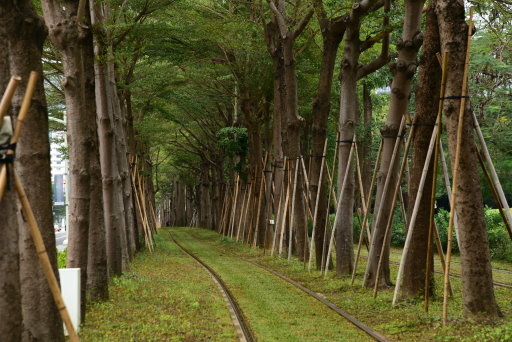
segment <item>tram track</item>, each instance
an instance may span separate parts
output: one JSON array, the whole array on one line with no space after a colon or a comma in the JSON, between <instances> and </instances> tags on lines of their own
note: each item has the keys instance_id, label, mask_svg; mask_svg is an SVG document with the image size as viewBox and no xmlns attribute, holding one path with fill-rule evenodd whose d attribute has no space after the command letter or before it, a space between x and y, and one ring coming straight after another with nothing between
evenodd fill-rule
<instances>
[{"instance_id":1,"label":"tram track","mask_svg":"<svg viewBox=\"0 0 512 342\"><path fill-rule=\"evenodd\" d=\"M192 258L205 269L219 286L220 289L230 308L235 327L238 333L241 342L252 342L256 341L249 324L242 311L238 303L220 276L208 265L193 253L191 252L182 245L169 233L170 238L178 247L181 251Z\"/></svg>"},{"instance_id":2,"label":"tram track","mask_svg":"<svg viewBox=\"0 0 512 342\"><path fill-rule=\"evenodd\" d=\"M313 291L293 280L283 275L276 271L257 263L225 250L222 250L216 246L210 245L212 247L223 253L227 254L233 257L253 265L285 281L294 286L315 299L325 305L359 329L375 340L375 341L384 342L388 341L386 337L357 319L357 318L351 315L328 300L322 297ZM205 240L192 233L187 233L197 240L205 242Z\"/></svg>"}]
</instances>

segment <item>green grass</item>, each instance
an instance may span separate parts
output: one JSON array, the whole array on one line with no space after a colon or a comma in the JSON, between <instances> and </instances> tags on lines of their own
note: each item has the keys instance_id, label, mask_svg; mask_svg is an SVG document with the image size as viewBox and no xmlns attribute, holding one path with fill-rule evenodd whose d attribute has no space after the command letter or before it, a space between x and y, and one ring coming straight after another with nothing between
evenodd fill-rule
<instances>
[{"instance_id":1,"label":"green grass","mask_svg":"<svg viewBox=\"0 0 512 342\"><path fill-rule=\"evenodd\" d=\"M218 235L214 236L211 232L195 230L187 228L172 229L173 236L188 249L198 256L219 274L235 297L248 320L256 337L260 341L362 341L371 339L340 316L319 302L288 283L253 265L211 247L209 243L192 237L191 232L219 239Z\"/></svg>"},{"instance_id":2,"label":"green grass","mask_svg":"<svg viewBox=\"0 0 512 342\"><path fill-rule=\"evenodd\" d=\"M263 251L259 249L254 249L221 237L215 232L198 229L186 229L190 234L212 245L240 255L267 266L297 281L314 291L322 294L328 299L383 334L392 340L423 341L512 341L512 304L510 300L512 291L505 288L495 287L496 299L505 317L485 322L465 319L462 313L461 284L460 279L452 278L452 284L454 291L454 298L449 301L449 316L450 324L444 329L441 324L442 298L436 297L431 304L429 313L424 312L422 300L403 302L393 309L391 305L393 293L392 288L379 292L378 298L374 300L372 290L361 288L362 276L365 262L360 263L354 287L350 285L350 276L336 277L333 271L325 278L316 271L309 273L304 270L304 265L296 260L290 261L283 259L263 255ZM441 275L436 275L436 294L442 294L442 282ZM396 279L397 266L391 265L391 279ZM500 263L499 267L510 269L510 264Z\"/></svg>"},{"instance_id":3,"label":"green grass","mask_svg":"<svg viewBox=\"0 0 512 342\"><path fill-rule=\"evenodd\" d=\"M209 275L193 260L181 252L164 234L156 237L158 246L154 253L142 252L133 262L131 272L126 272L122 277L114 279L110 287L110 301L91 304L88 308L86 323L81 329L80 335L81 341L217 341L238 341L225 301L221 296L218 288Z\"/></svg>"}]
</instances>

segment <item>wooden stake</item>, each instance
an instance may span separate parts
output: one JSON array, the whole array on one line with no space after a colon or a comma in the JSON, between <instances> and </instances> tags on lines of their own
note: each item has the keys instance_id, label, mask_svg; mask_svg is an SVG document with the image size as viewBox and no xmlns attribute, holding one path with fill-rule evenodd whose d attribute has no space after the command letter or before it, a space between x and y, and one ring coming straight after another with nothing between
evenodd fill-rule
<instances>
[{"instance_id":1,"label":"wooden stake","mask_svg":"<svg viewBox=\"0 0 512 342\"><path fill-rule=\"evenodd\" d=\"M445 51L441 64L442 68L442 74L440 94L440 98L438 106L438 113L437 118L438 124L436 128L437 134L435 145L431 195L429 219L429 228L427 244L426 268L425 273L424 296L425 301L424 306L426 313L429 309L430 281L431 266L430 264L432 256L432 237L435 224L434 219L435 200L437 181L437 175L439 154L439 150L442 122L442 111L444 104L445 90L448 70L447 69L449 52ZM440 56L438 52L437 56L439 60Z\"/></svg>"},{"instance_id":2,"label":"wooden stake","mask_svg":"<svg viewBox=\"0 0 512 342\"><path fill-rule=\"evenodd\" d=\"M390 185L393 172L392 171L394 167L396 158L398 154L399 147L401 143L401 136L403 135L406 119L405 114L402 118L400 126L398 132L398 137L395 143L390 163L388 172L385 180L383 190L381 195L383 199L387 195L388 189ZM362 285L364 286L369 275L370 263L372 251L376 243L375 235L376 236L375 232L372 236L369 253L365 270L365 273ZM379 224L382 211L383 205L380 205L377 209L377 214L373 222L374 227ZM382 242L385 243L385 241Z\"/></svg>"},{"instance_id":3,"label":"wooden stake","mask_svg":"<svg viewBox=\"0 0 512 342\"><path fill-rule=\"evenodd\" d=\"M296 196L297 182L299 166L299 160L300 156L296 160L294 174L294 180L292 197L291 212L290 217L291 221L289 229L289 234L288 255L288 260L291 260L293 238L293 230L295 222L295 206Z\"/></svg>"},{"instance_id":4,"label":"wooden stake","mask_svg":"<svg viewBox=\"0 0 512 342\"><path fill-rule=\"evenodd\" d=\"M471 37L473 29L473 9L471 6L470 10L470 14L467 37L467 48L463 76L461 94L461 99L457 132L457 139L454 165L453 170L453 187L449 224L448 228L446 266L444 277L443 306L443 314L442 318L443 326L446 326L447 320L448 310L447 306L448 302L448 297L449 275L451 259L452 236L455 210L456 206L456 199L458 180L458 176L460 160L463 125L467 91L467 83L471 42Z\"/></svg>"},{"instance_id":5,"label":"wooden stake","mask_svg":"<svg viewBox=\"0 0 512 342\"><path fill-rule=\"evenodd\" d=\"M492 186L497 195L500 200L496 200L497 204L501 208L505 215L504 220L505 226L507 229L510 237L512 240L512 214L507 200L502 187L498 176L493 163L484 138L479 124L475 113L471 110L473 116L474 128L477 134L481 147L481 151L489 168L490 174L490 180L493 180L488 184L494 183Z\"/></svg>"},{"instance_id":6,"label":"wooden stake","mask_svg":"<svg viewBox=\"0 0 512 342\"><path fill-rule=\"evenodd\" d=\"M377 155L376 163L374 169L369 190L366 205L367 211L364 213L358 245L355 262L354 268L352 274L351 281L351 285L354 285L355 276L360 256L361 249L364 235L364 231L363 227L366 225L369 231L368 221L370 209L371 199L378 169L383 145L383 140L381 139ZM371 241L370 235L368 241Z\"/></svg>"},{"instance_id":7,"label":"wooden stake","mask_svg":"<svg viewBox=\"0 0 512 342\"><path fill-rule=\"evenodd\" d=\"M235 184L235 194L233 200L233 205L231 221L229 232L230 239L231 238L233 238L235 221L236 219L236 211L238 199L239 186L240 180L240 176L238 173L237 176Z\"/></svg>"},{"instance_id":8,"label":"wooden stake","mask_svg":"<svg viewBox=\"0 0 512 342\"><path fill-rule=\"evenodd\" d=\"M36 250L41 266L49 285L60 315L66 327L71 341L80 341L73 326L70 315L62 298L58 282L48 256L38 225L24 189L19 178L14 170L13 171L14 185L22 206L23 212L27 222L32 239L36 248Z\"/></svg>"},{"instance_id":9,"label":"wooden stake","mask_svg":"<svg viewBox=\"0 0 512 342\"><path fill-rule=\"evenodd\" d=\"M283 186L285 184L284 179L286 175L285 176L286 164L286 157L284 157L283 168L283 176L281 179L280 189L279 200L277 211L277 214L274 222L275 228L273 241L272 248L271 256L273 256L275 250L276 244L277 236L280 232L280 222L282 214L282 200L284 195L285 197Z\"/></svg>"},{"instance_id":10,"label":"wooden stake","mask_svg":"<svg viewBox=\"0 0 512 342\"><path fill-rule=\"evenodd\" d=\"M330 224L330 217L329 212L331 197L335 198L333 188L334 187L333 180L330 176L329 178L328 192L327 213L326 222L324 226L324 230L322 248L321 272L322 274L324 271L326 262L327 242L328 228ZM335 147L334 156L332 166L332 173L334 174L336 167L339 140L340 138L340 133L341 132L337 131ZM327 174L329 175L329 169L330 168L326 167ZM334 205L337 207L337 204Z\"/></svg>"},{"instance_id":11,"label":"wooden stake","mask_svg":"<svg viewBox=\"0 0 512 342\"><path fill-rule=\"evenodd\" d=\"M315 233L317 222L318 209L320 198L320 192L322 185L324 169L326 162L326 154L328 139L326 138L324 145L323 153L321 163L319 178L314 210L313 219L312 235L310 243L310 247L308 263L308 272L310 272L313 252L313 248L315 237ZM327 217L328 220L328 214Z\"/></svg>"},{"instance_id":12,"label":"wooden stake","mask_svg":"<svg viewBox=\"0 0 512 342\"><path fill-rule=\"evenodd\" d=\"M395 187L391 203L391 207L387 222L383 240L383 243L381 247L377 269L375 282L373 292L373 297L376 298L377 294L380 277L381 269L383 262L383 258L387 240L391 229L392 222L394 215L395 208L398 195L401 191L401 184L405 171L407 162L407 158L411 143L414 137L415 131L415 125L413 124L409 135L406 142L404 149L404 154L400 169L398 178ZM409 235L409 229L408 232Z\"/></svg>"},{"instance_id":13,"label":"wooden stake","mask_svg":"<svg viewBox=\"0 0 512 342\"><path fill-rule=\"evenodd\" d=\"M240 231L244 214L244 210L246 205L247 195L248 190L247 189L247 183L246 186L244 190L243 189L242 201L242 205L240 210L240 214L237 227L236 228L237 233L236 234L236 240L238 243L239 239Z\"/></svg>"},{"instance_id":14,"label":"wooden stake","mask_svg":"<svg viewBox=\"0 0 512 342\"><path fill-rule=\"evenodd\" d=\"M353 143L350 150L347 164L347 168L344 176L342 186L340 192L335 218L329 244L327 256L326 265L324 272L324 278L327 274L329 267L330 256L334 242L334 238L338 220L339 220L339 212L341 208L341 205L344 193L349 172L351 167L353 156L355 143ZM355 141L355 134L354 139Z\"/></svg>"},{"instance_id":15,"label":"wooden stake","mask_svg":"<svg viewBox=\"0 0 512 342\"><path fill-rule=\"evenodd\" d=\"M13 76L10 80L5 91L1 101L0 102L0 128L1 128L3 124L3 120L4 116L9 108L15 91L21 80L21 78L17 76Z\"/></svg>"},{"instance_id":16,"label":"wooden stake","mask_svg":"<svg viewBox=\"0 0 512 342\"><path fill-rule=\"evenodd\" d=\"M448 169L443 147L442 140L440 140L440 152L442 164L443 173L445 182L445 185L449 202L450 207L451 205L451 196L452 194ZM457 240L457 244L459 244L458 229L458 218L456 213L454 213L454 226ZM459 245L459 249L460 251L460 247Z\"/></svg>"},{"instance_id":17,"label":"wooden stake","mask_svg":"<svg viewBox=\"0 0 512 342\"><path fill-rule=\"evenodd\" d=\"M286 198L283 209L283 215L280 232L279 256L281 256L283 247L284 231L285 233L286 223L286 219L288 210L288 206L291 188L291 182L290 167L288 166L292 163L288 162L287 172L284 177L288 177L287 187Z\"/></svg>"}]
</instances>

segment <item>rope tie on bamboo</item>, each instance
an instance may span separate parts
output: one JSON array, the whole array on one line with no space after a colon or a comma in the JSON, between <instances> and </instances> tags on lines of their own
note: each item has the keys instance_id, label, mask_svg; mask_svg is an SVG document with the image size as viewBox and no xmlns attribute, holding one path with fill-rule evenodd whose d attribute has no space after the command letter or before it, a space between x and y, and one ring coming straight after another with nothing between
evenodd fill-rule
<instances>
[{"instance_id":1,"label":"rope tie on bamboo","mask_svg":"<svg viewBox=\"0 0 512 342\"><path fill-rule=\"evenodd\" d=\"M323 155L310 155L310 157L315 158L324 158L327 156Z\"/></svg>"},{"instance_id":2,"label":"rope tie on bamboo","mask_svg":"<svg viewBox=\"0 0 512 342\"><path fill-rule=\"evenodd\" d=\"M435 123L418 122L414 122L412 123L406 123L406 125L411 126L431 126L433 127L438 125Z\"/></svg>"},{"instance_id":3,"label":"rope tie on bamboo","mask_svg":"<svg viewBox=\"0 0 512 342\"><path fill-rule=\"evenodd\" d=\"M470 96L466 96L468 95L464 96L453 96L441 97L438 99L443 100L453 100L457 99L470 98Z\"/></svg>"},{"instance_id":4,"label":"rope tie on bamboo","mask_svg":"<svg viewBox=\"0 0 512 342\"><path fill-rule=\"evenodd\" d=\"M350 144L354 143L354 140L336 140L336 142L341 143L339 144L344 143Z\"/></svg>"},{"instance_id":5,"label":"rope tie on bamboo","mask_svg":"<svg viewBox=\"0 0 512 342\"><path fill-rule=\"evenodd\" d=\"M2 144L4 145L0 145L0 164L11 164L15 161L15 156L16 144ZM12 153L8 152L12 151Z\"/></svg>"},{"instance_id":6,"label":"rope tie on bamboo","mask_svg":"<svg viewBox=\"0 0 512 342\"><path fill-rule=\"evenodd\" d=\"M395 136L389 135L381 135L382 138L394 138L394 139L398 138L402 138L405 136L403 135L399 135Z\"/></svg>"}]
</instances>

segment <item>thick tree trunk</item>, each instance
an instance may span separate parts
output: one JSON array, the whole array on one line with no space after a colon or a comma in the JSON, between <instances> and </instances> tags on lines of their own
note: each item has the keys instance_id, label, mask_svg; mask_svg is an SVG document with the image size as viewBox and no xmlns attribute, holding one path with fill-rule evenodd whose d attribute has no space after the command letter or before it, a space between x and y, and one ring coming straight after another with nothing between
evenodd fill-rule
<instances>
[{"instance_id":1,"label":"thick tree trunk","mask_svg":"<svg viewBox=\"0 0 512 342\"><path fill-rule=\"evenodd\" d=\"M293 170L296 164L295 162L301 155L301 127L303 120L298 114L297 82L295 56L293 50L294 40L289 34L283 41L284 71L285 84L283 88L285 96L286 106L286 115L282 121L282 135L283 147L285 154L292 163ZM294 207L294 227L291 227L294 231L296 246L296 253L300 260L304 260L308 254L307 235L307 227L305 219L305 200L303 195L304 189L304 176L301 170L299 170L295 192L296 192Z\"/></svg>"},{"instance_id":2,"label":"thick tree trunk","mask_svg":"<svg viewBox=\"0 0 512 342\"><path fill-rule=\"evenodd\" d=\"M17 341L21 340L22 328L22 316L21 303L20 280L19 276L20 266L18 239L17 198L15 191L11 187L11 190L6 191L3 197L0 201L0 221L2 223L0 230L0 250L2 254L0 262L0 298L0 335L10 341ZM0 94L3 95L10 77L8 47L8 42L6 37L3 32L5 28L0 25ZM4 144L9 142L0 138L0 144ZM4 164L0 164L0 170L6 166ZM13 169L10 167L8 172Z\"/></svg>"},{"instance_id":3,"label":"thick tree trunk","mask_svg":"<svg viewBox=\"0 0 512 342\"><path fill-rule=\"evenodd\" d=\"M419 77L415 99L416 109L415 120L416 124L413 145L411 175L409 189L409 208L413 208L416 198L429 144L437 116L441 77L441 68L436 55L440 50L439 35L435 10L435 3L431 3L427 11L425 37L419 67ZM433 161L431 162L425 185L424 190L416 220L416 224L411 237L411 242L408 257L404 266L404 275L402 289L404 296L411 297L416 297L424 295L427 248L430 219L430 201L432 189ZM433 265L433 254L430 254L431 258L430 265ZM431 271L429 278L433 275Z\"/></svg>"},{"instance_id":4,"label":"thick tree trunk","mask_svg":"<svg viewBox=\"0 0 512 342\"><path fill-rule=\"evenodd\" d=\"M96 98L98 122L98 134L100 146L100 160L102 177L105 221L107 260L109 276L120 276L122 272L122 258L121 254L120 229L119 223L121 219L119 204L116 193L116 178L118 178L116 155L115 154L115 142L113 120L110 116L107 94L108 85L106 83L108 78L106 66L99 61L104 59L106 55L105 47L102 42L96 41L95 52ZM93 24L97 21L101 22L101 18L95 19L96 13L99 9L92 10Z\"/></svg>"},{"instance_id":5,"label":"thick tree trunk","mask_svg":"<svg viewBox=\"0 0 512 342\"><path fill-rule=\"evenodd\" d=\"M391 235L389 233L387 241L383 241L388 218L391 210L393 191L389 190L395 188L397 181L399 158L395 159L394 165L390 165L393 151L401 120L407 109L412 82L412 78L416 71L417 64L416 57L423 38L420 31L421 25L421 14L423 6L423 0L406 0L405 5L405 14L402 37L397 46L399 52L396 64L391 68L394 75L391 87L391 97L390 106L385 126L381 130L384 140L380 168L377 180L377 192L374 213L377 214L379 210L383 210L378 221L373 222L372 244L368 261L367 274L365 287L373 287L376 279L376 274L382 246L385 245L381 274L379 278L379 286L391 285L389 263L389 246ZM387 193L383 194L384 186L388 172L391 176Z\"/></svg>"},{"instance_id":6,"label":"thick tree trunk","mask_svg":"<svg viewBox=\"0 0 512 342\"><path fill-rule=\"evenodd\" d=\"M354 256L353 245L353 217L355 190L354 163L349 163L350 152L359 115L358 105L357 82L358 63L360 52L360 13L354 13L345 33L344 57L341 63L341 76L340 116L339 121L340 141L338 145L339 156L338 163L338 191L341 191L345 179L345 186L343 194L338 193L338 201L342 201L336 214L340 216L341 219L336 220L337 224L334 228L336 231L336 270L337 274L351 274L353 269ZM350 164L350 168L346 167Z\"/></svg>"},{"instance_id":7,"label":"thick tree trunk","mask_svg":"<svg viewBox=\"0 0 512 342\"><path fill-rule=\"evenodd\" d=\"M360 140L359 138L360 143L359 154L359 158L361 162L363 190L366 200L372 194L369 194L372 175L373 168L372 167L371 151L372 141L372 128L373 106L371 94L371 90L368 84L363 83L363 115L364 133Z\"/></svg>"},{"instance_id":8,"label":"thick tree trunk","mask_svg":"<svg viewBox=\"0 0 512 342\"><path fill-rule=\"evenodd\" d=\"M325 228L329 207L327 201L327 186L328 182L326 169L327 165L327 160L324 169L324 173L321 184L319 185L322 159L327 157L323 155L325 141L327 134L327 124L331 106L330 99L333 78L337 52L345 31L345 22L341 17L330 21L323 17L319 13L319 20L321 23L323 42L322 61L320 68L320 75L316 98L313 102L312 114L313 118L312 127L312 140L311 153L313 159L309 173L310 179L310 187L311 197L314 202L319 198L315 231L315 245L316 267L320 270L322 263L322 254ZM323 9L316 10L323 13ZM316 195L320 190L320 196ZM315 204L313 203L313 211Z\"/></svg>"},{"instance_id":9,"label":"thick tree trunk","mask_svg":"<svg viewBox=\"0 0 512 342\"><path fill-rule=\"evenodd\" d=\"M496 302L493 289L492 274L486 228L483 212L483 206L478 167L476 146L473 137L473 124L468 114L469 108L468 100L462 126L462 138L458 174L457 195L455 200L458 223L458 233L461 259L464 309L467 315L474 316L481 314L488 318L499 315L499 309ZM465 22L464 3L453 0L437 0L436 11L438 19L442 53L449 52L449 72L447 76L446 91L446 96L460 96L463 82L464 64L467 44L466 39L468 27ZM445 100L443 109L446 116L446 125L451 162L454 166L457 136L458 119L461 99Z\"/></svg>"},{"instance_id":10,"label":"thick tree trunk","mask_svg":"<svg viewBox=\"0 0 512 342\"><path fill-rule=\"evenodd\" d=\"M51 262L55 272L57 272L55 239L53 223L51 195L50 150L48 134L48 117L42 76L37 85L32 102L17 149L16 170L23 184L37 221ZM54 301L39 263L38 256L27 226L23 223L19 230L20 266L20 274L23 322L23 334L21 340L63 341L62 324ZM13 112L18 113L20 109L30 71L42 72L41 56L43 43L47 35L43 20L36 13L31 1L3 1L0 7L0 13L9 45L10 65L11 74L21 76L23 79L13 99ZM18 218L19 223L24 222L24 218L21 214Z\"/></svg>"}]
</instances>

